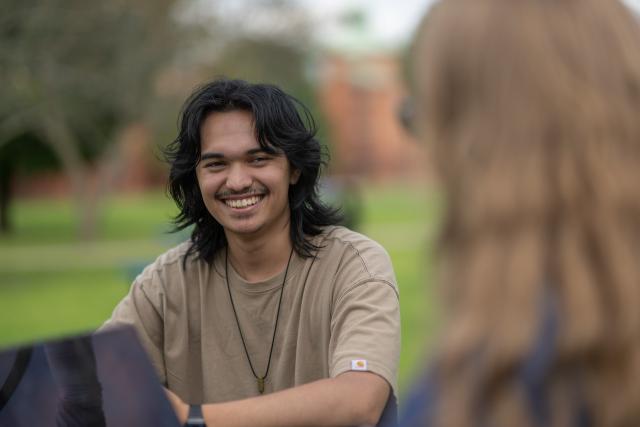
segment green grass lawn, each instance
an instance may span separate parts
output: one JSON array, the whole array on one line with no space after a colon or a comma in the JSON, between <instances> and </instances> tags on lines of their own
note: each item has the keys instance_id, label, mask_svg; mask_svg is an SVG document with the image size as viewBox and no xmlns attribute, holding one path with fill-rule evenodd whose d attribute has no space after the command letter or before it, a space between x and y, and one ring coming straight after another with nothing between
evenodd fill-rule
<instances>
[{"instance_id":1,"label":"green grass lawn","mask_svg":"<svg viewBox=\"0 0 640 427\"><path fill-rule=\"evenodd\" d=\"M92 242L79 242L74 235L76 218L69 200L24 200L16 202L12 212L16 227L13 235L0 238L0 348L44 338L94 329L106 319L117 302L124 296L135 273L163 251L185 237L168 234L170 216L176 212L173 204L162 193L131 196L120 196L106 200L100 222L99 238ZM432 289L432 265L429 254L437 224L439 201L424 188L388 185L383 187L368 188L362 196L364 206L360 231L380 242L388 251L393 261L400 289L403 341L400 372L401 389L409 385L422 363L421 359L437 319Z\"/></svg>"}]
</instances>

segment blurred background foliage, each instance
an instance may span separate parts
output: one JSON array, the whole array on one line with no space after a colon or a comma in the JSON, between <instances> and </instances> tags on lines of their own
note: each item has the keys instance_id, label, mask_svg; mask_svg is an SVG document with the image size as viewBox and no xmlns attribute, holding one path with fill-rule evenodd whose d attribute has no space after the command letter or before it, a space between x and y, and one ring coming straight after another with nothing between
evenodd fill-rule
<instances>
[{"instance_id":1,"label":"blurred background foliage","mask_svg":"<svg viewBox=\"0 0 640 427\"><path fill-rule=\"evenodd\" d=\"M0 224L2 232L10 231L12 224L8 208L12 199L11 184L15 174L42 169L62 169L70 180L79 215L78 230L81 236L89 238L94 235L99 197L107 190L114 167L103 167L98 191L87 187L87 169L93 165L111 165L118 160L118 140L125 129L134 122L143 122L166 143L175 129L176 108L197 82L221 75L277 83L312 105L314 98L304 71L304 46L308 47L307 26L290 18L294 9L288 1L259 1L259 8L249 2L235 4L234 16L248 16L247 7L262 20L273 17L259 17L260 9L276 15L281 25L275 29L264 25L240 25L214 14L198 17L203 10L218 10L216 3L186 2L175 0L112 1L96 4L75 0L29 1L3 0L3 11L0 42L0 77L4 83L0 88L3 103L0 108L0 190Z\"/></svg>"},{"instance_id":2,"label":"blurred background foliage","mask_svg":"<svg viewBox=\"0 0 640 427\"><path fill-rule=\"evenodd\" d=\"M325 198L351 212L349 225L379 241L391 253L401 292L403 343L400 386L407 387L425 350L425 344L437 316L432 302L430 253L440 208L437 195L429 190L429 173L418 145L397 123L397 107L407 94L402 84L404 50L367 45L363 31L367 22L360 10L350 9L338 20L346 36L328 46L316 38L319 23L300 0L144 0L95 3L76 0L0 0L3 12L0 16L0 211L0 347L96 328L106 319L139 270L166 249L187 236L167 234L175 207L163 192L167 169L160 160L160 149L175 137L177 118L181 104L194 87L218 75L277 84L307 105L314 115L321 140L331 152L330 178L323 183Z\"/></svg>"}]
</instances>

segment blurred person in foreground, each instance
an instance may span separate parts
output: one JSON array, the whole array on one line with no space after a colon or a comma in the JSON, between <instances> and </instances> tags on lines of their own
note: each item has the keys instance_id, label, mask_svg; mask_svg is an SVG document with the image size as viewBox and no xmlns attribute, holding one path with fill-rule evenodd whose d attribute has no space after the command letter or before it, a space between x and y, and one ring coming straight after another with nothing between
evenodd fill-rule
<instances>
[{"instance_id":1,"label":"blurred person in foreground","mask_svg":"<svg viewBox=\"0 0 640 427\"><path fill-rule=\"evenodd\" d=\"M175 220L179 230L193 225L192 238L165 253L139 275L104 327L133 324L165 387L180 420L186 420L188 410L200 410L208 426L375 425L383 415L394 417L400 331L397 287L389 257L380 245L337 224L338 214L320 202L316 188L324 158L307 108L275 86L222 79L206 84L194 92L183 107L178 136L166 151L171 168L169 190L181 211Z\"/></svg>"},{"instance_id":2,"label":"blurred person in foreground","mask_svg":"<svg viewBox=\"0 0 640 427\"><path fill-rule=\"evenodd\" d=\"M403 425L520 427L531 426L640 426L640 24L620 2L609 0L447 0L440 2L424 20L414 44L416 100L414 130L430 144L446 201L444 223L438 249L440 283L444 297L443 321L427 376L408 401Z\"/></svg>"}]
</instances>

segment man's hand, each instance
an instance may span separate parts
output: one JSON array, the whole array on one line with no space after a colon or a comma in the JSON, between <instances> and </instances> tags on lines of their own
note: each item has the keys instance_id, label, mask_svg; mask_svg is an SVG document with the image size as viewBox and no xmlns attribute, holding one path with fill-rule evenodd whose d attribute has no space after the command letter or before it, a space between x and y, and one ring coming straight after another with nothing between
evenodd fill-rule
<instances>
[{"instance_id":1,"label":"man's hand","mask_svg":"<svg viewBox=\"0 0 640 427\"><path fill-rule=\"evenodd\" d=\"M175 412L180 423L182 424L186 423L188 417L189 409L189 405L185 404L176 394L169 390L165 388L165 393Z\"/></svg>"}]
</instances>

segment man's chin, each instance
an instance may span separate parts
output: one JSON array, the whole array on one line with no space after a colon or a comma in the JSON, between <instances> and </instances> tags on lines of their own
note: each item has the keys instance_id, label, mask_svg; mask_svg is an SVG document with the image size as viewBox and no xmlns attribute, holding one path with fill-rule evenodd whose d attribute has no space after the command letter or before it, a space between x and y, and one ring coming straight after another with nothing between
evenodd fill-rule
<instances>
[{"instance_id":1,"label":"man's chin","mask_svg":"<svg viewBox=\"0 0 640 427\"><path fill-rule=\"evenodd\" d=\"M231 225L227 227L223 226L226 234L231 234L239 236L248 237L253 236L258 234L261 228L260 226L253 224L244 224L242 225Z\"/></svg>"}]
</instances>

